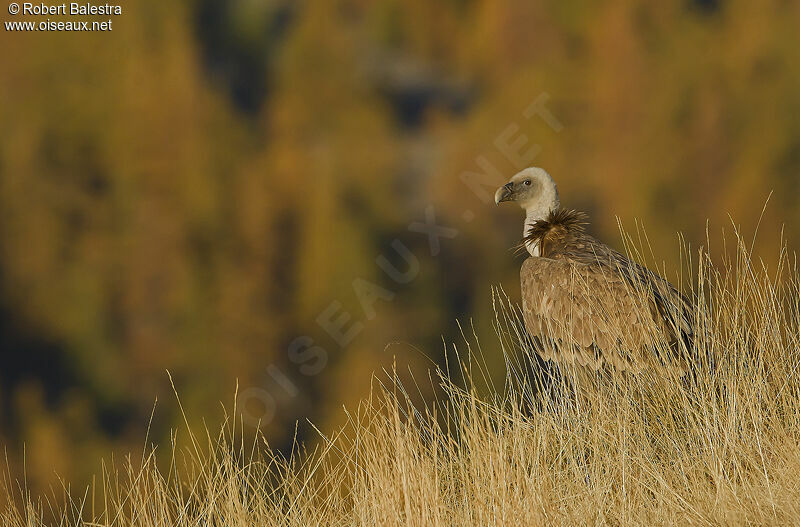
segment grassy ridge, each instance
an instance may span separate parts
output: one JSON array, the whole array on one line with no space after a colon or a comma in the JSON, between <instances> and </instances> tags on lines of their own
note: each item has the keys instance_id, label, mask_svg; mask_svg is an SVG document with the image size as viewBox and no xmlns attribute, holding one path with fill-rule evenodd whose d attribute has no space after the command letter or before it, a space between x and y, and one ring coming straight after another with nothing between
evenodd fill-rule
<instances>
[{"instance_id":1,"label":"grassy ridge","mask_svg":"<svg viewBox=\"0 0 800 527\"><path fill-rule=\"evenodd\" d=\"M707 256L701 256L693 281L701 330L694 345L714 357L714 367L695 368L691 381L648 369L634 375L603 372L591 376L589 388L578 394L568 381L542 390L543 378L525 373L527 343L512 305L496 302L498 340L491 352L504 352L508 364L505 385L485 395L476 379L489 376L482 367L480 347L473 343L442 371L430 376L441 396L429 406L412 403L414 390L394 380L376 382L372 396L350 414L347 426L332 435L325 435L316 451L299 451L287 460L261 440L245 445L233 416L218 435L192 435L191 448L175 451L171 466L157 466L153 456L114 465L97 478L94 488L66 495L66 508L57 506L58 499L35 500L6 478L0 493L8 504L0 516L1 525L17 527L36 525L55 508L64 525L144 526L193 525L507 525L800 524L800 384L796 378L800 357L800 306L797 269L784 252L772 269L751 260L751 254L740 241L733 257L715 266Z\"/></svg>"}]
</instances>

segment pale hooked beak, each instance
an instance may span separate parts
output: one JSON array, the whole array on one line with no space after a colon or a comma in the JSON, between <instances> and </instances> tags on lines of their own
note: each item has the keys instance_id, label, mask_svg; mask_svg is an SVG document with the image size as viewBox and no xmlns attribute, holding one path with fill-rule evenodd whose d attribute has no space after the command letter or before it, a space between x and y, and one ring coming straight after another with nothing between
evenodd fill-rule
<instances>
[{"instance_id":1,"label":"pale hooked beak","mask_svg":"<svg viewBox=\"0 0 800 527\"><path fill-rule=\"evenodd\" d=\"M513 192L513 183L510 182L505 185L497 189L495 196L495 201L496 205L506 201L511 201L514 199Z\"/></svg>"}]
</instances>

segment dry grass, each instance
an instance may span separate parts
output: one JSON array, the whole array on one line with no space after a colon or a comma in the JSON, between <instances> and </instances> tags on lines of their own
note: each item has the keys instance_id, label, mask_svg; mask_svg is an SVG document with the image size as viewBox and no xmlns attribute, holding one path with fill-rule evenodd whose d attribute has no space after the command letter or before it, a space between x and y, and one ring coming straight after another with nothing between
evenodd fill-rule
<instances>
[{"instance_id":1,"label":"dry grass","mask_svg":"<svg viewBox=\"0 0 800 527\"><path fill-rule=\"evenodd\" d=\"M93 489L67 498L61 525L99 525L108 526L507 525L800 524L800 386L796 374L800 357L800 306L797 269L783 253L773 270L753 261L741 242L732 258L715 267L706 256L694 268L693 288L698 294L698 322L705 328L697 333L695 347L714 356L714 367L700 366L692 376L677 379L652 370L624 376L606 371L591 377L592 389L577 397L570 387L526 372L526 346L515 311L496 297L498 340L490 353L505 353L508 373L503 386L484 391L476 386L490 384L477 343L461 349L446 371L430 375L440 394L437 403L419 406L390 372L338 433L323 437L320 448L284 459L260 440L248 447L238 438L236 418L232 418L217 437L192 437L192 446L175 452L171 466L158 467L152 457L106 470ZM19 506L8 506L0 516L2 526L37 526L50 505L23 495Z\"/></svg>"}]
</instances>

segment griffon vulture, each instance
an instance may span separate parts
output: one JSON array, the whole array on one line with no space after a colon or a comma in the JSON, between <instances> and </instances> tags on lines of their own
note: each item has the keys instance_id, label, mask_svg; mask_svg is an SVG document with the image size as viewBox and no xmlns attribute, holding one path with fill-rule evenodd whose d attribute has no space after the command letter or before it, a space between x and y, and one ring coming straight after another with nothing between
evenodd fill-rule
<instances>
[{"instance_id":1,"label":"griffon vulture","mask_svg":"<svg viewBox=\"0 0 800 527\"><path fill-rule=\"evenodd\" d=\"M521 171L495 192L495 203L515 202L526 211L522 246L530 254L521 267L522 311L526 329L538 341L537 352L546 360L583 366L597 370L607 364L619 370L635 370L655 366L681 373L686 372L687 364L685 353L692 334L690 307L686 299L664 278L627 258L585 232L586 214L561 208L555 182L544 169L533 167Z\"/></svg>"}]
</instances>

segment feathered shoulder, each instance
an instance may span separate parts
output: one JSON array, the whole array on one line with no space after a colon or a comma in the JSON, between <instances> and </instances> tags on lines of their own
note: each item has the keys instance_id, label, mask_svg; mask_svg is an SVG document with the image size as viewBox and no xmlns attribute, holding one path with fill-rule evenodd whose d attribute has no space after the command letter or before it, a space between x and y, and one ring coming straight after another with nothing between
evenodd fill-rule
<instances>
[{"instance_id":1,"label":"feathered shoulder","mask_svg":"<svg viewBox=\"0 0 800 527\"><path fill-rule=\"evenodd\" d=\"M559 208L550 212L546 219L537 221L530 225L522 241L522 244L543 240L549 236L562 237L568 233L583 233L588 222L588 216L583 212L570 209Z\"/></svg>"},{"instance_id":2,"label":"feathered shoulder","mask_svg":"<svg viewBox=\"0 0 800 527\"><path fill-rule=\"evenodd\" d=\"M529 246L539 246L539 256L552 257L558 253L571 253L579 245L584 245L590 237L585 233L585 227L588 223L586 214L575 210L559 208L550 212L546 218L535 222L527 226L526 232L520 243L515 247L518 252L526 252Z\"/></svg>"}]
</instances>

